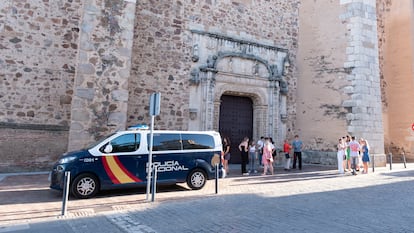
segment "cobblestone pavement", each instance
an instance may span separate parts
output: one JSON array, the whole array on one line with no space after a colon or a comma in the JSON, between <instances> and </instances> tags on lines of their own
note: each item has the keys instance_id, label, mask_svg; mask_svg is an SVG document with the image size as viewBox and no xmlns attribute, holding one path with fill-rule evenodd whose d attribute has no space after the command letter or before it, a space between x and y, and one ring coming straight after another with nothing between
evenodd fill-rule
<instances>
[{"instance_id":1,"label":"cobblestone pavement","mask_svg":"<svg viewBox=\"0 0 414 233\"><path fill-rule=\"evenodd\" d=\"M219 193L215 195L215 184L214 180L208 182L204 189L190 192L185 184L161 188L157 194L155 202L146 202L145 189L106 192L93 199L83 200L69 199L67 216L61 216L61 193L48 190L47 174L25 174L0 176L0 232L65 232L72 233L109 232L113 233L161 232L414 232L414 164L408 164L406 169L402 164L393 164L393 171L388 167L378 168L372 173L354 176L350 174L340 175L331 167L305 165L303 170L284 171L278 167L274 176L262 176L258 175L244 176L236 176L239 167L232 167L231 176L219 181Z\"/></svg>"}]
</instances>

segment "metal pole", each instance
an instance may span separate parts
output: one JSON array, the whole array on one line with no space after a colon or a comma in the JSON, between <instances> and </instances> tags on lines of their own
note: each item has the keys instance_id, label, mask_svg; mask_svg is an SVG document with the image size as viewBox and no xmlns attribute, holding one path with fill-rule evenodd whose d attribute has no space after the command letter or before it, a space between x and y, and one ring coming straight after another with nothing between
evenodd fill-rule
<instances>
[{"instance_id":1,"label":"metal pole","mask_svg":"<svg viewBox=\"0 0 414 233\"><path fill-rule=\"evenodd\" d=\"M61 215L64 216L66 215L67 209L68 196L69 192L70 176L70 171L66 171L65 174L64 180L63 195L62 206L62 210Z\"/></svg>"},{"instance_id":2,"label":"metal pole","mask_svg":"<svg viewBox=\"0 0 414 233\"><path fill-rule=\"evenodd\" d=\"M372 172L375 172L375 155L373 155L372 158Z\"/></svg>"},{"instance_id":3,"label":"metal pole","mask_svg":"<svg viewBox=\"0 0 414 233\"><path fill-rule=\"evenodd\" d=\"M147 185L146 196L146 200L149 200L150 186L151 182L152 168L152 156L153 138L153 134L154 120L155 116L153 115L152 114L151 119L150 136L148 161L147 176Z\"/></svg>"},{"instance_id":4,"label":"metal pole","mask_svg":"<svg viewBox=\"0 0 414 233\"><path fill-rule=\"evenodd\" d=\"M157 166L155 166L153 170L152 188L152 197L151 201L154 202L155 198L156 191L157 175Z\"/></svg>"},{"instance_id":5,"label":"metal pole","mask_svg":"<svg viewBox=\"0 0 414 233\"><path fill-rule=\"evenodd\" d=\"M219 164L216 164L215 167L215 194L218 194L218 188L219 172Z\"/></svg>"},{"instance_id":6,"label":"metal pole","mask_svg":"<svg viewBox=\"0 0 414 233\"><path fill-rule=\"evenodd\" d=\"M406 168L406 161L405 152L403 152L402 155L403 156L404 168Z\"/></svg>"},{"instance_id":7,"label":"metal pole","mask_svg":"<svg viewBox=\"0 0 414 233\"><path fill-rule=\"evenodd\" d=\"M390 158L390 170L392 170L392 153L389 154Z\"/></svg>"}]
</instances>

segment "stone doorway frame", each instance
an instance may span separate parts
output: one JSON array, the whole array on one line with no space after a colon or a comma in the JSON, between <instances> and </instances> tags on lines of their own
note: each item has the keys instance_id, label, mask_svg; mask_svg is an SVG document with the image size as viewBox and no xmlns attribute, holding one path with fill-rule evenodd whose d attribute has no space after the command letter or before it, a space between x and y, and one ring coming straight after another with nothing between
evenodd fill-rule
<instances>
[{"instance_id":1,"label":"stone doorway frame","mask_svg":"<svg viewBox=\"0 0 414 233\"><path fill-rule=\"evenodd\" d=\"M266 131L266 127L268 123L267 117L268 113L267 95L261 91L254 93L251 89L247 88L243 88L239 89L235 86L231 85L224 85L222 88L216 89L215 93L214 102L214 116L213 129L219 130L220 113L221 97L223 95L227 95L243 97L247 97L252 100L253 114L253 124L252 135L255 140L258 140L260 137L270 133Z\"/></svg>"}]
</instances>

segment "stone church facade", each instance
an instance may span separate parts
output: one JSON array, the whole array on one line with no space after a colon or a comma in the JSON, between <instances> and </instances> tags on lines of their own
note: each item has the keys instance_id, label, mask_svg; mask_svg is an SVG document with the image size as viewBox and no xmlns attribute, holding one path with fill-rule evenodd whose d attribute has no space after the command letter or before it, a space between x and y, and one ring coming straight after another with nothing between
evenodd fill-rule
<instances>
[{"instance_id":1,"label":"stone church facade","mask_svg":"<svg viewBox=\"0 0 414 233\"><path fill-rule=\"evenodd\" d=\"M62 152L82 148L104 136L133 124L149 123L149 96L155 92L161 92L161 113L156 118L155 127L159 129L184 130L216 130L231 136L234 146L244 135L256 139L262 136L271 136L279 148L284 139L299 134L304 142L308 163L335 164L335 145L338 137L348 134L369 139L377 163L382 166L385 162L387 124L383 117L384 93L382 74L385 63L378 43L382 37L377 23L387 22L377 11L389 1L359 0L315 1L285 0L184 0L178 1L124 0L51 1L45 0L5 0L0 3L0 76L0 172L46 169ZM234 107L230 112L222 106Z\"/></svg>"}]
</instances>

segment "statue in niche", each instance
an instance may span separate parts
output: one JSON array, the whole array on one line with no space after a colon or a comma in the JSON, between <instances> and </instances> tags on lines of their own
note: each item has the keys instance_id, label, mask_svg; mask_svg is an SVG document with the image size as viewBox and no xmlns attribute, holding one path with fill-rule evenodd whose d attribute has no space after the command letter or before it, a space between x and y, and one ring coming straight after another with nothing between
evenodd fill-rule
<instances>
[{"instance_id":1,"label":"statue in niche","mask_svg":"<svg viewBox=\"0 0 414 233\"><path fill-rule=\"evenodd\" d=\"M258 75L259 73L259 65L257 61L255 61L253 65L252 70L253 75Z\"/></svg>"},{"instance_id":2,"label":"statue in niche","mask_svg":"<svg viewBox=\"0 0 414 233\"><path fill-rule=\"evenodd\" d=\"M228 62L229 72L233 72L233 61L231 56Z\"/></svg>"}]
</instances>

